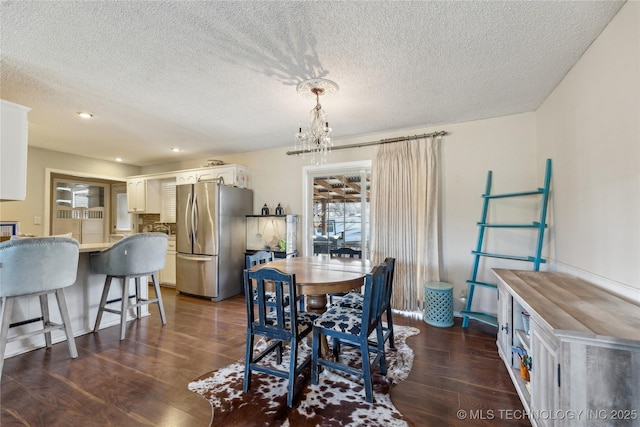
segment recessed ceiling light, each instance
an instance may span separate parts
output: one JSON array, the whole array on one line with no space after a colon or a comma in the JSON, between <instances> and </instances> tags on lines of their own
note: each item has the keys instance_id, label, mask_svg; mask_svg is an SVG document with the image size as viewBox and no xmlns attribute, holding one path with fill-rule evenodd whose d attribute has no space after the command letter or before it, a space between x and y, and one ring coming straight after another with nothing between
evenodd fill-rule
<instances>
[{"instance_id":1,"label":"recessed ceiling light","mask_svg":"<svg viewBox=\"0 0 640 427\"><path fill-rule=\"evenodd\" d=\"M173 147L172 149L171 147L171 151L176 152L180 152L181 150L181 149L177 147Z\"/></svg>"},{"instance_id":2,"label":"recessed ceiling light","mask_svg":"<svg viewBox=\"0 0 640 427\"><path fill-rule=\"evenodd\" d=\"M122 158L118 157L114 159L116 160L114 161L118 162L122 162Z\"/></svg>"},{"instance_id":3,"label":"recessed ceiling light","mask_svg":"<svg viewBox=\"0 0 640 427\"><path fill-rule=\"evenodd\" d=\"M86 119L90 119L94 116L90 113L86 112L77 112L77 115L81 118Z\"/></svg>"}]
</instances>

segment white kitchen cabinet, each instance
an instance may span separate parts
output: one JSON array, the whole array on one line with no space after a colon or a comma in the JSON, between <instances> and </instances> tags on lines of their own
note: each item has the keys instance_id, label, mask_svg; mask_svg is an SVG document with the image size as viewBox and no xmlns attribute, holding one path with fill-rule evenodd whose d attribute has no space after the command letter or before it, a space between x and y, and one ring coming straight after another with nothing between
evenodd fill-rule
<instances>
[{"instance_id":1,"label":"white kitchen cabinet","mask_svg":"<svg viewBox=\"0 0 640 427\"><path fill-rule=\"evenodd\" d=\"M165 285L176 286L176 241L171 239L168 243L168 248L166 256L166 260L164 269L160 271L160 277L159 279L161 284Z\"/></svg>"},{"instance_id":2,"label":"white kitchen cabinet","mask_svg":"<svg viewBox=\"0 0 640 427\"><path fill-rule=\"evenodd\" d=\"M25 200L26 196L27 162L28 130L27 114L31 109L27 107L6 101L0 100L0 153L0 200Z\"/></svg>"},{"instance_id":3,"label":"white kitchen cabinet","mask_svg":"<svg viewBox=\"0 0 640 427\"><path fill-rule=\"evenodd\" d=\"M497 342L499 351L533 426L606 426L611 425L640 426L640 309L640 305L614 295L583 280L559 273L493 269L498 278L499 301L498 314L499 329ZM524 348L532 360L529 382L520 377L519 357L511 352L512 346ZM521 314L522 309L530 314L530 335L524 332Z\"/></svg>"},{"instance_id":4,"label":"white kitchen cabinet","mask_svg":"<svg viewBox=\"0 0 640 427\"><path fill-rule=\"evenodd\" d=\"M160 180L141 177L134 177L127 179L127 204L128 212L133 213L161 213L161 195Z\"/></svg>"},{"instance_id":5,"label":"white kitchen cabinet","mask_svg":"<svg viewBox=\"0 0 640 427\"><path fill-rule=\"evenodd\" d=\"M230 165L226 165L187 170L176 172L176 185L189 184L204 181L215 180L221 178L223 179L225 185L236 186L242 188L247 188L248 176L247 168L243 166L234 164Z\"/></svg>"},{"instance_id":6,"label":"white kitchen cabinet","mask_svg":"<svg viewBox=\"0 0 640 427\"><path fill-rule=\"evenodd\" d=\"M197 170L185 170L183 171L176 172L176 185L191 184L198 182L198 177Z\"/></svg>"}]
</instances>

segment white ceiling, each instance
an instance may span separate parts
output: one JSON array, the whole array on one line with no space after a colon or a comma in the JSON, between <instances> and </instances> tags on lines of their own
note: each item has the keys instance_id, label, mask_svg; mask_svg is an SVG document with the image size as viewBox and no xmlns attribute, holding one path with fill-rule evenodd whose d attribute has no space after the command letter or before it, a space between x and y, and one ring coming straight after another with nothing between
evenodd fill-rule
<instances>
[{"instance_id":1,"label":"white ceiling","mask_svg":"<svg viewBox=\"0 0 640 427\"><path fill-rule=\"evenodd\" d=\"M139 166L292 145L298 123L305 124L316 101L298 96L295 85L307 78L325 77L341 86L337 96L321 100L338 144L341 137L467 121L535 110L565 75L621 7L624 2L606 1L350 2L86 1L1 1L1 98L33 108L29 115L29 145L108 160L120 156L127 163ZM90 111L95 117L87 122L76 117L78 111ZM174 145L184 149L180 154L169 152Z\"/></svg>"}]
</instances>

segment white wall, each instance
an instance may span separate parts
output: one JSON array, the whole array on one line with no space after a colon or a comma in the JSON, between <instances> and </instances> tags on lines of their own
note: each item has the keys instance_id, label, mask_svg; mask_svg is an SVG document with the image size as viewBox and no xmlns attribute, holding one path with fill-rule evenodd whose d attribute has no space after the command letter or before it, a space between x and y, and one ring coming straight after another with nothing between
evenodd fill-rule
<instances>
[{"instance_id":1,"label":"white wall","mask_svg":"<svg viewBox=\"0 0 640 427\"><path fill-rule=\"evenodd\" d=\"M640 2L627 2L621 10L537 111L538 165L546 157L554 158L553 197L553 224L550 242L554 268L581 276L622 294L640 301L640 61Z\"/></svg>"},{"instance_id":2,"label":"white wall","mask_svg":"<svg viewBox=\"0 0 640 427\"><path fill-rule=\"evenodd\" d=\"M20 221L20 232L40 236L44 235L45 209L45 168L55 169L116 178L139 174L139 167L104 161L32 147L29 147L27 161L27 184L26 199L22 201L6 201L0 202L0 221ZM38 215L42 221L41 225L34 224L34 219Z\"/></svg>"},{"instance_id":3,"label":"white wall","mask_svg":"<svg viewBox=\"0 0 640 427\"><path fill-rule=\"evenodd\" d=\"M442 130L449 132L442 142L443 204L442 221L443 279L456 286L455 295L466 289L465 281L469 279L472 263L471 251L475 248L478 230L476 224L480 217L482 204L481 194L484 190L487 171L491 168L494 172L494 188L500 192L531 190L538 187L535 157L535 113L527 113L492 119L427 128L401 130L388 133L340 139L335 145L359 143L400 136L406 136ZM293 146L268 150L225 156L208 156L229 163L242 164L250 169L250 186L254 191L254 212L258 213L265 202L272 208L281 202L288 213L302 213L302 167L308 165L301 157L285 155ZM375 152L373 146L353 149L335 151L329 154L329 162L336 163L372 159ZM155 173L204 166L206 158L193 161L174 163L144 168L141 173ZM485 293L481 290L478 295L478 301L482 303L484 298L490 310L495 306L495 293ZM523 242L518 241L488 239L499 251L505 244L511 248ZM531 210L527 205L523 215L530 221ZM528 268L524 265L511 264L516 268ZM486 267L483 274L491 275ZM457 302L456 309L460 309L461 303Z\"/></svg>"}]
</instances>

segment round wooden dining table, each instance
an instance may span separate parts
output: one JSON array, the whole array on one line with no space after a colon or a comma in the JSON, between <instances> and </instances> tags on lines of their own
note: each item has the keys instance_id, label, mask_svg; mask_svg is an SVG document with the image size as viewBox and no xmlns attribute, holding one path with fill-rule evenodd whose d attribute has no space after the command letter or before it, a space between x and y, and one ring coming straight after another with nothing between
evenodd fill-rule
<instances>
[{"instance_id":1,"label":"round wooden dining table","mask_svg":"<svg viewBox=\"0 0 640 427\"><path fill-rule=\"evenodd\" d=\"M326 255L277 259L271 262L254 266L252 270L263 268L275 268L287 274L295 274L298 293L307 297L307 310L320 313L325 312L327 301L327 294L339 292L346 292L353 289L359 289L364 283L364 278L373 268L371 261L365 259L334 257Z\"/></svg>"}]
</instances>

